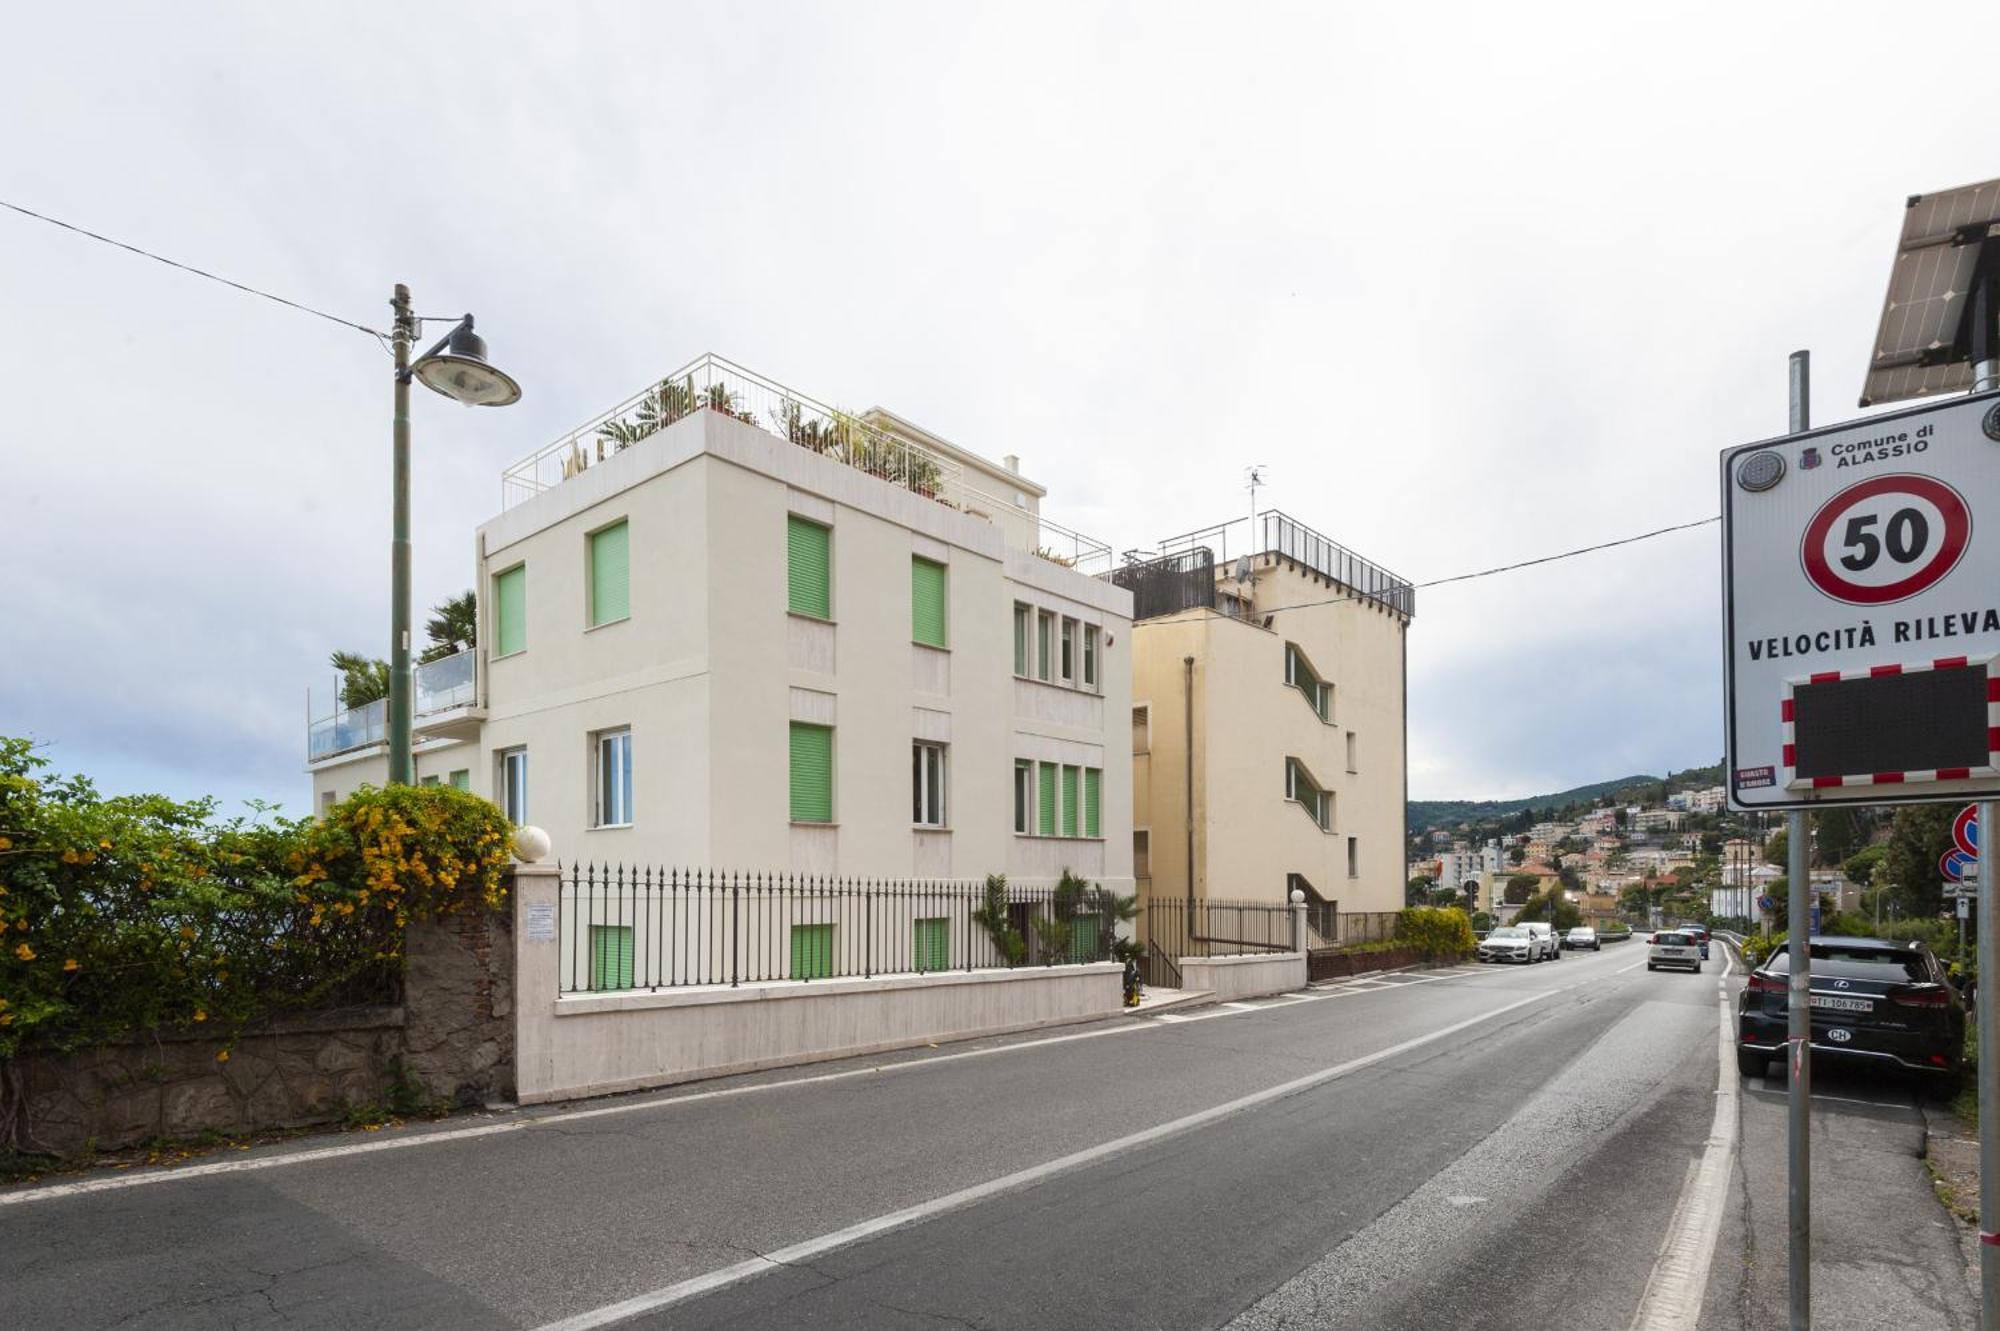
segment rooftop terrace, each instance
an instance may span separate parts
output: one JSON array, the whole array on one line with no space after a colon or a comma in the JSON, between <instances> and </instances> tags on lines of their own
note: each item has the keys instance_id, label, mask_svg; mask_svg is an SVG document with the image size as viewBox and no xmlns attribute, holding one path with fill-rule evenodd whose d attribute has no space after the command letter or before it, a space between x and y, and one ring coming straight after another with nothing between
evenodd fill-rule
<instances>
[{"instance_id":1,"label":"rooftop terrace","mask_svg":"<svg viewBox=\"0 0 2000 1331\"><path fill-rule=\"evenodd\" d=\"M993 492L1008 489L1006 469L961 451L959 460L893 433L878 422L893 421L886 413L853 413L830 407L718 356L707 353L508 467L502 474L502 509L524 502L700 410L717 411L822 456L1000 526L1011 544L1092 575L1107 571L1113 563L1111 546L1040 516L1039 498L1022 487L1010 496Z\"/></svg>"}]
</instances>

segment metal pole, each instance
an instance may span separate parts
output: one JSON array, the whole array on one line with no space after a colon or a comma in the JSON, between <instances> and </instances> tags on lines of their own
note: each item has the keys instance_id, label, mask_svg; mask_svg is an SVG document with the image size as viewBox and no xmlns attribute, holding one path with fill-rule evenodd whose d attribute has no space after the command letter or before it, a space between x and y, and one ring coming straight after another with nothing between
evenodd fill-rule
<instances>
[{"instance_id":1,"label":"metal pole","mask_svg":"<svg viewBox=\"0 0 2000 1331\"><path fill-rule=\"evenodd\" d=\"M1789 1054L1788 1115L1789 1325L1792 1331L1809 1331L1811 1324L1810 1269L1810 1092L1811 1070L1810 946L1812 889L1809 875L1807 816L1802 810L1787 814L1788 856L1788 1050ZM1810 352L1803 350L1791 354L1789 368L1789 428L1794 435L1810 428Z\"/></svg>"},{"instance_id":2,"label":"metal pole","mask_svg":"<svg viewBox=\"0 0 2000 1331\"><path fill-rule=\"evenodd\" d=\"M409 355L416 329L408 287L397 283L392 297L394 374L392 540L392 634L388 704L389 784L413 784L412 745L413 708L411 652L411 597Z\"/></svg>"},{"instance_id":3,"label":"metal pole","mask_svg":"<svg viewBox=\"0 0 2000 1331\"><path fill-rule=\"evenodd\" d=\"M2000 906L1996 906L1994 853L1990 848L2000 844L2000 804L1987 799L1978 805L1978 844L1983 862L1978 864L1976 937L1978 964L1976 1000L1980 1157L1980 1270L1982 1331L1995 1331L2000 1325L2000 1248L1996 1248L2000 1211L2000 1129L1996 1129L1996 1114L2000 1114L2000 1029L1996 1029L1994 985L1989 985L1983 972L2000 957Z\"/></svg>"}]
</instances>

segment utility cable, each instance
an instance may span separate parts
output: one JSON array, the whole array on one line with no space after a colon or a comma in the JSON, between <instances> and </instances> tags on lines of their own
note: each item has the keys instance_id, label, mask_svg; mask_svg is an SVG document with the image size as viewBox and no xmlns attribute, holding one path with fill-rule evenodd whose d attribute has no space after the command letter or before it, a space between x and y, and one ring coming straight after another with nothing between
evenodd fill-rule
<instances>
[{"instance_id":1,"label":"utility cable","mask_svg":"<svg viewBox=\"0 0 2000 1331\"><path fill-rule=\"evenodd\" d=\"M376 330L300 303L235 281L46 215L1 199L0 206L26 216L230 287L250 295L257 296L367 334L381 341L385 335Z\"/></svg>"}]
</instances>

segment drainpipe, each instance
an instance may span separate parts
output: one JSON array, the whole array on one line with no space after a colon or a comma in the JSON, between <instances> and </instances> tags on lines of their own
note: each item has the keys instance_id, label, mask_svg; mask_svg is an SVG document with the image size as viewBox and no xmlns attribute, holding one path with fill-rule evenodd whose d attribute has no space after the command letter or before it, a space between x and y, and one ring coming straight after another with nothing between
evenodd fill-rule
<instances>
[{"instance_id":1,"label":"drainpipe","mask_svg":"<svg viewBox=\"0 0 2000 1331\"><path fill-rule=\"evenodd\" d=\"M1187 654L1184 658L1185 783L1187 891L1189 925L1192 929L1195 897L1194 816L1194 713L1193 688L1195 657Z\"/></svg>"}]
</instances>

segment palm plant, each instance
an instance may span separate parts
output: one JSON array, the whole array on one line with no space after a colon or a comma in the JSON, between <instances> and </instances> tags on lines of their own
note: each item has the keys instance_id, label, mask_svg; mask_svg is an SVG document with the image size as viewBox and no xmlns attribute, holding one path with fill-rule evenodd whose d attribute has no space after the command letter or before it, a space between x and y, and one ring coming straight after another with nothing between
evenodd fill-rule
<instances>
[{"instance_id":1,"label":"palm plant","mask_svg":"<svg viewBox=\"0 0 2000 1331\"><path fill-rule=\"evenodd\" d=\"M346 708L357 708L382 699L388 695L390 668L388 662L357 653L335 650L328 658L332 667L342 675L340 702Z\"/></svg>"},{"instance_id":2,"label":"palm plant","mask_svg":"<svg viewBox=\"0 0 2000 1331\"><path fill-rule=\"evenodd\" d=\"M430 643L419 658L420 663L429 663L470 649L476 645L476 630L477 618L475 592L468 590L435 605L425 628Z\"/></svg>"},{"instance_id":3,"label":"palm plant","mask_svg":"<svg viewBox=\"0 0 2000 1331\"><path fill-rule=\"evenodd\" d=\"M713 389L699 398L690 374L677 381L668 378L642 396L629 415L609 421L598 427L596 434L599 441L611 444L614 452L632 446L692 412L699 405L713 405Z\"/></svg>"}]
</instances>

